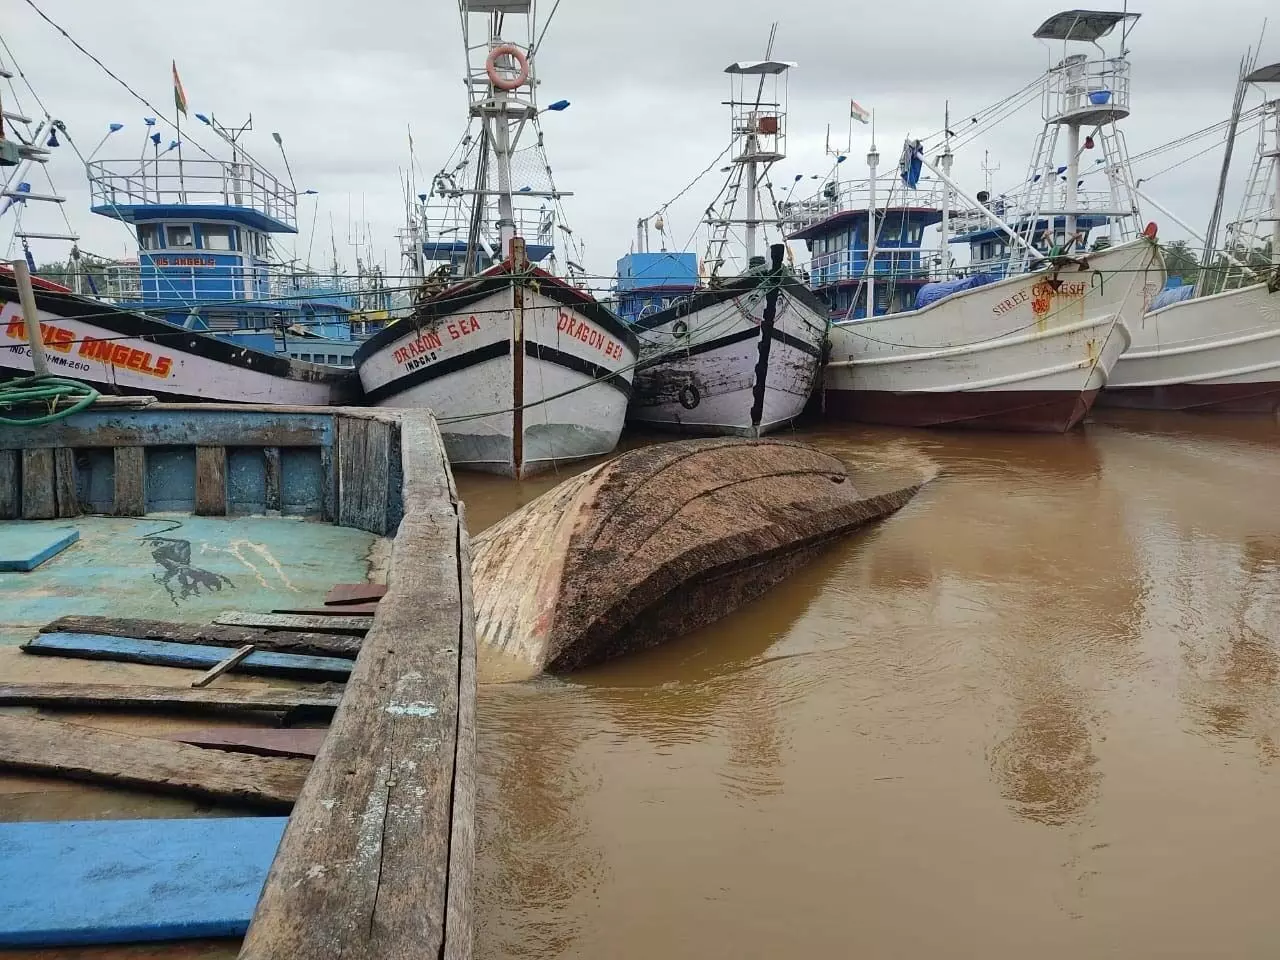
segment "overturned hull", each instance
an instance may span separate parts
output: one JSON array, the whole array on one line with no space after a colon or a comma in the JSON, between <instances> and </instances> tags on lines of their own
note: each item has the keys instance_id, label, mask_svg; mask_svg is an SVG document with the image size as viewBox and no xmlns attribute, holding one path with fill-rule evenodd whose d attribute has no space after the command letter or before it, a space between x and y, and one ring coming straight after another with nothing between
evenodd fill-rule
<instances>
[{"instance_id":1,"label":"overturned hull","mask_svg":"<svg viewBox=\"0 0 1280 960\"><path fill-rule=\"evenodd\" d=\"M841 461L804 445L774 440L708 439L661 444L626 454L564 482L473 540L473 577L482 680L522 679L546 670L569 670L657 644L716 620L759 595L808 561L831 540L902 507L921 486L917 481L871 496L862 496Z\"/></svg>"}]
</instances>

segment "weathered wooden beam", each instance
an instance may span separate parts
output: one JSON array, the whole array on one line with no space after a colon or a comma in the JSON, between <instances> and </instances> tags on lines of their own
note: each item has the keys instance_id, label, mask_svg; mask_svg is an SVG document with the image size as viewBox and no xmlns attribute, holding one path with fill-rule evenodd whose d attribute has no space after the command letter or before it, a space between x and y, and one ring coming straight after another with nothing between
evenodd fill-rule
<instances>
[{"instance_id":1,"label":"weathered wooden beam","mask_svg":"<svg viewBox=\"0 0 1280 960\"><path fill-rule=\"evenodd\" d=\"M470 786L458 784L459 764L470 764L472 728L459 729L474 709L460 704L474 698L473 675L463 669L463 658L474 654L474 619L470 614L468 540L438 434L429 418L406 417L405 446L405 514L393 546L390 582L375 624L365 640L334 722L296 805L240 954L242 960L277 960L281 957L469 957L472 918L449 912L469 910L469 896L451 887L470 884L473 854L468 844L469 828L455 826L455 818L470 816Z\"/></svg>"},{"instance_id":2,"label":"weathered wooden beam","mask_svg":"<svg viewBox=\"0 0 1280 960\"><path fill-rule=\"evenodd\" d=\"M325 617L342 616L371 616L376 614L379 606L375 603L367 603L363 604L354 604L327 606L315 608L277 608L270 612L277 614L288 614L298 616L321 616Z\"/></svg>"},{"instance_id":3,"label":"weathered wooden beam","mask_svg":"<svg viewBox=\"0 0 1280 960\"><path fill-rule=\"evenodd\" d=\"M172 643L92 634L56 633L41 633L21 646L23 652L29 654L157 665L191 669L207 670L218 665L233 652L230 648ZM308 656L264 651L250 653L236 668L246 674L292 678L343 681L350 672L351 661L341 658Z\"/></svg>"},{"instance_id":4,"label":"weathered wooden beam","mask_svg":"<svg viewBox=\"0 0 1280 960\"><path fill-rule=\"evenodd\" d=\"M396 437L396 425L379 421L339 415L336 434L338 447L337 513L338 523L381 535L388 534L388 498L390 467L392 456L391 448Z\"/></svg>"},{"instance_id":5,"label":"weathered wooden beam","mask_svg":"<svg viewBox=\"0 0 1280 960\"><path fill-rule=\"evenodd\" d=\"M265 509L268 514L278 514L282 510L281 485L281 456L279 447L265 447L264 452L265 490Z\"/></svg>"},{"instance_id":6,"label":"weathered wooden beam","mask_svg":"<svg viewBox=\"0 0 1280 960\"><path fill-rule=\"evenodd\" d=\"M260 757L206 750L189 745L45 719L20 716L0 716L0 768L64 777L109 785L172 793L271 809L289 809L300 790L311 765L304 760Z\"/></svg>"},{"instance_id":7,"label":"weathered wooden beam","mask_svg":"<svg viewBox=\"0 0 1280 960\"><path fill-rule=\"evenodd\" d=\"M89 616L65 616L41 627L41 632L85 633L192 644L232 647L252 644L259 650L354 659L359 651L361 640L358 636L309 632L277 631L217 625L200 625L154 620Z\"/></svg>"},{"instance_id":8,"label":"weathered wooden beam","mask_svg":"<svg viewBox=\"0 0 1280 960\"><path fill-rule=\"evenodd\" d=\"M224 516L227 511L226 502L227 498L226 483L227 467L225 446L196 446L195 514L203 516Z\"/></svg>"},{"instance_id":9,"label":"weathered wooden beam","mask_svg":"<svg viewBox=\"0 0 1280 960\"><path fill-rule=\"evenodd\" d=\"M56 516L60 518L77 517L81 512L76 481L75 452L69 448L59 448L54 450L54 487Z\"/></svg>"},{"instance_id":10,"label":"weathered wooden beam","mask_svg":"<svg viewBox=\"0 0 1280 960\"><path fill-rule=\"evenodd\" d=\"M327 410L277 409L269 407L217 408L211 405L166 405L143 410L89 410L55 422L35 427L5 427L4 444L8 448L151 446L160 445L195 446L325 446L332 443L334 413Z\"/></svg>"},{"instance_id":11,"label":"weathered wooden beam","mask_svg":"<svg viewBox=\"0 0 1280 960\"><path fill-rule=\"evenodd\" d=\"M113 513L117 516L144 516L146 512L145 481L146 476L145 449L140 446L115 446L114 451L114 486Z\"/></svg>"},{"instance_id":12,"label":"weathered wooden beam","mask_svg":"<svg viewBox=\"0 0 1280 960\"><path fill-rule=\"evenodd\" d=\"M22 454L22 519L53 519L56 514L56 500L54 482L54 463L53 450L47 447L39 449L25 449Z\"/></svg>"},{"instance_id":13,"label":"weathered wooden beam","mask_svg":"<svg viewBox=\"0 0 1280 960\"><path fill-rule=\"evenodd\" d=\"M20 472L21 455L19 450L0 449L0 520L17 519L21 515Z\"/></svg>"},{"instance_id":14,"label":"weathered wooden beam","mask_svg":"<svg viewBox=\"0 0 1280 960\"><path fill-rule=\"evenodd\" d=\"M312 759L317 755L327 734L327 729L298 728L300 729L227 726L186 731L166 735L165 739L172 740L210 749L218 749L264 756L281 756Z\"/></svg>"},{"instance_id":15,"label":"weathered wooden beam","mask_svg":"<svg viewBox=\"0 0 1280 960\"><path fill-rule=\"evenodd\" d=\"M372 627L374 617L368 616L323 616L232 611L218 616L214 622L219 625L275 630L356 635L362 635Z\"/></svg>"},{"instance_id":16,"label":"weathered wooden beam","mask_svg":"<svg viewBox=\"0 0 1280 960\"><path fill-rule=\"evenodd\" d=\"M202 675L191 682L193 688L205 687L240 663L253 653L256 648L251 644L246 644L212 667Z\"/></svg>"},{"instance_id":17,"label":"weathered wooden beam","mask_svg":"<svg viewBox=\"0 0 1280 960\"><path fill-rule=\"evenodd\" d=\"M386 586L381 584L367 583L360 584L337 584L328 591L323 603L328 606L339 606L370 603L377 603L386 593Z\"/></svg>"},{"instance_id":18,"label":"weathered wooden beam","mask_svg":"<svg viewBox=\"0 0 1280 960\"><path fill-rule=\"evenodd\" d=\"M70 683L0 683L0 706L39 706L72 710L89 709L115 709L133 711L165 711L207 713L270 712L299 712L321 719L336 710L341 692L323 687L306 689L240 689L221 687L210 689L194 689L187 687Z\"/></svg>"}]
</instances>

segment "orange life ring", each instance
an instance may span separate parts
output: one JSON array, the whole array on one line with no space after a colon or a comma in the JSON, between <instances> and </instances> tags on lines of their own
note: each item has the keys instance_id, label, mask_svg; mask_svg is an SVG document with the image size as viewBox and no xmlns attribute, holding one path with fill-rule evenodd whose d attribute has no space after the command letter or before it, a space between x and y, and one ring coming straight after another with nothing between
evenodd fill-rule
<instances>
[{"instance_id":1,"label":"orange life ring","mask_svg":"<svg viewBox=\"0 0 1280 960\"><path fill-rule=\"evenodd\" d=\"M525 83L529 78L528 60L524 52L514 44L502 44L492 49L486 61L486 73L493 86L503 91L513 91ZM505 77L498 71L497 62L502 56L510 56L515 60L519 71L515 77Z\"/></svg>"}]
</instances>

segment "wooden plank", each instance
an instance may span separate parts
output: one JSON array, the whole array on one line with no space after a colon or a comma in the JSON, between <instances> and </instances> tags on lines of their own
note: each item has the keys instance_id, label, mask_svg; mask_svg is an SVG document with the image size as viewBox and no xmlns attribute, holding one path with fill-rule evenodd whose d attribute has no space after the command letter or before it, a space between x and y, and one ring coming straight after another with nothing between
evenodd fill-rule
<instances>
[{"instance_id":1,"label":"wooden plank","mask_svg":"<svg viewBox=\"0 0 1280 960\"><path fill-rule=\"evenodd\" d=\"M58 528L22 524L0 528L0 571L31 571L79 540L79 533L76 529Z\"/></svg>"},{"instance_id":2,"label":"wooden plank","mask_svg":"<svg viewBox=\"0 0 1280 960\"><path fill-rule=\"evenodd\" d=\"M0 715L0 768L111 785L170 793L272 809L288 809L298 795L311 765L304 760L258 757L207 750L183 744L39 718Z\"/></svg>"},{"instance_id":3,"label":"wooden plank","mask_svg":"<svg viewBox=\"0 0 1280 960\"><path fill-rule=\"evenodd\" d=\"M265 479L265 509L268 514L278 514L281 510L281 463L279 447L265 447L264 451Z\"/></svg>"},{"instance_id":4,"label":"wooden plank","mask_svg":"<svg viewBox=\"0 0 1280 960\"><path fill-rule=\"evenodd\" d=\"M376 614L379 606L375 603L368 603L314 608L286 608L274 609L272 613L302 616L319 616L323 617L344 616L371 616Z\"/></svg>"},{"instance_id":5,"label":"wooden plank","mask_svg":"<svg viewBox=\"0 0 1280 960\"><path fill-rule=\"evenodd\" d=\"M322 493L322 519L328 522L335 522L337 518L337 474L334 464L333 448L327 446L320 448Z\"/></svg>"},{"instance_id":6,"label":"wooden plank","mask_svg":"<svg viewBox=\"0 0 1280 960\"><path fill-rule=\"evenodd\" d=\"M22 651L31 654L159 665L191 669L207 670L219 664L231 652L229 648L88 634L58 633L42 633L21 646ZM237 666L238 672L255 675L335 681L344 681L352 669L351 661L339 658L306 656L263 651L253 653Z\"/></svg>"},{"instance_id":7,"label":"wooden plank","mask_svg":"<svg viewBox=\"0 0 1280 960\"><path fill-rule=\"evenodd\" d=\"M254 652L255 648L253 644L246 644L222 660L199 677L190 682L193 689L207 686L214 680L230 670Z\"/></svg>"},{"instance_id":8,"label":"wooden plank","mask_svg":"<svg viewBox=\"0 0 1280 960\"><path fill-rule=\"evenodd\" d=\"M56 504L54 484L54 461L52 448L22 450L22 519L53 519L56 513Z\"/></svg>"},{"instance_id":9,"label":"wooden plank","mask_svg":"<svg viewBox=\"0 0 1280 960\"><path fill-rule=\"evenodd\" d=\"M378 601L386 594L387 588L384 584L364 583L362 584L337 584L331 588L324 600L325 605L336 605L359 604Z\"/></svg>"},{"instance_id":10,"label":"wooden plank","mask_svg":"<svg viewBox=\"0 0 1280 960\"><path fill-rule=\"evenodd\" d=\"M336 709L341 693L324 688L302 689L236 689L232 688L194 689L187 687L69 683L0 683L0 706L18 706L72 709L116 709L130 711L167 711L205 713L292 712L322 719Z\"/></svg>"},{"instance_id":11,"label":"wooden plank","mask_svg":"<svg viewBox=\"0 0 1280 960\"><path fill-rule=\"evenodd\" d=\"M381 535L388 533L388 494L391 447L395 432L394 424L341 415L338 419L338 523Z\"/></svg>"},{"instance_id":12,"label":"wooden plank","mask_svg":"<svg viewBox=\"0 0 1280 960\"><path fill-rule=\"evenodd\" d=\"M21 512L20 471L21 455L18 450L0 449L0 520L18 519Z\"/></svg>"},{"instance_id":13,"label":"wooden plank","mask_svg":"<svg viewBox=\"0 0 1280 960\"><path fill-rule=\"evenodd\" d=\"M144 516L146 512L145 481L146 469L144 448L139 446L117 446L114 450L114 496L113 513L117 516Z\"/></svg>"},{"instance_id":14,"label":"wooden plank","mask_svg":"<svg viewBox=\"0 0 1280 960\"><path fill-rule=\"evenodd\" d=\"M450 838L445 940L442 960L471 960L473 943L476 780L475 776L476 730L477 662L476 634L473 628L460 630L460 656L456 754L452 806L452 833ZM459 566L462 607L462 622L474 625L475 619L471 565L468 561ZM465 523L460 523L459 556L470 558L470 546Z\"/></svg>"},{"instance_id":15,"label":"wooden plank","mask_svg":"<svg viewBox=\"0 0 1280 960\"><path fill-rule=\"evenodd\" d=\"M59 448L54 450L54 478L56 515L61 518L75 517L81 514L76 481L75 452L69 448Z\"/></svg>"},{"instance_id":16,"label":"wooden plank","mask_svg":"<svg viewBox=\"0 0 1280 960\"><path fill-rule=\"evenodd\" d=\"M232 611L220 615L215 619L214 624L271 630L278 629L283 630L354 635L364 634L371 628L374 618L370 616L320 616Z\"/></svg>"},{"instance_id":17,"label":"wooden plank","mask_svg":"<svg viewBox=\"0 0 1280 960\"><path fill-rule=\"evenodd\" d=\"M389 589L374 627L368 634L335 719L293 813L244 942L240 960L274 960L281 957L379 957L393 960L442 955L447 929L465 939L450 956L469 956L470 917L447 918L448 908L465 909L466 898L448 896L451 884L471 882L467 850L451 851L455 810L461 815L468 801L455 790L460 696L471 696L460 669L464 650L472 649L474 622L463 594L469 582L466 533L433 420L405 415L405 515L394 543Z\"/></svg>"},{"instance_id":18,"label":"wooden plank","mask_svg":"<svg viewBox=\"0 0 1280 960\"><path fill-rule=\"evenodd\" d=\"M89 410L55 422L35 427L5 427L4 443L7 448L154 446L324 446L332 444L334 411L313 409L302 413L267 407L252 407L216 409L208 405L167 405L141 410Z\"/></svg>"},{"instance_id":19,"label":"wooden plank","mask_svg":"<svg viewBox=\"0 0 1280 960\"><path fill-rule=\"evenodd\" d=\"M58 619L41 628L41 632L86 633L212 646L237 647L251 643L260 650L355 659L361 643L360 637L314 632L275 631L219 625L200 625L141 619L82 616L67 616Z\"/></svg>"},{"instance_id":20,"label":"wooden plank","mask_svg":"<svg viewBox=\"0 0 1280 960\"><path fill-rule=\"evenodd\" d=\"M195 514L203 516L225 516L227 511L226 502L227 497L226 486L226 448L219 446L196 446L196 471Z\"/></svg>"},{"instance_id":21,"label":"wooden plank","mask_svg":"<svg viewBox=\"0 0 1280 960\"><path fill-rule=\"evenodd\" d=\"M68 821L0 824L0 873L7 881L0 885L0 947L64 947L149 941L243 936L286 823L285 817L233 817L229 818Z\"/></svg>"},{"instance_id":22,"label":"wooden plank","mask_svg":"<svg viewBox=\"0 0 1280 960\"><path fill-rule=\"evenodd\" d=\"M317 755L327 734L327 730L306 728L294 729L251 727L215 727L168 734L164 738L210 749L219 749L265 756L283 756L312 759Z\"/></svg>"}]
</instances>

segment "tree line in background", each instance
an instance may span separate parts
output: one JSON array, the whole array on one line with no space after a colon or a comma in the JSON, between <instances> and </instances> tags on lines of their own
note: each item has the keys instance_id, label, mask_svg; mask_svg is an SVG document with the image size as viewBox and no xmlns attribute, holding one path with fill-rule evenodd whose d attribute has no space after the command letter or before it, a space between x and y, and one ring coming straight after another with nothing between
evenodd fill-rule
<instances>
[{"instance_id":1,"label":"tree line in background","mask_svg":"<svg viewBox=\"0 0 1280 960\"><path fill-rule=\"evenodd\" d=\"M1162 247L1168 278L1177 278L1185 285L1196 284L1205 272L1205 292L1215 292L1247 286L1268 278L1272 264L1271 241L1250 248L1238 244L1234 246L1231 252L1236 259L1256 269L1252 276L1242 270L1223 253L1216 254L1212 268L1203 271L1199 254L1186 240L1176 240Z\"/></svg>"}]
</instances>

